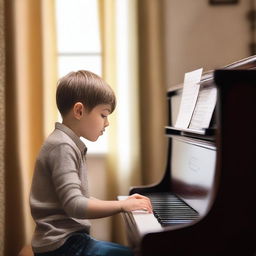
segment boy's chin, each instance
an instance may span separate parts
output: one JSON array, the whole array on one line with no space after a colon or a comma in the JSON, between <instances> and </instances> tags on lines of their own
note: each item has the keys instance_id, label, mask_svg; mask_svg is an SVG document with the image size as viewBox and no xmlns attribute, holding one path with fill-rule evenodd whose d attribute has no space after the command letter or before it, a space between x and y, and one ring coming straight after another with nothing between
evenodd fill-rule
<instances>
[{"instance_id":1,"label":"boy's chin","mask_svg":"<svg viewBox=\"0 0 256 256\"><path fill-rule=\"evenodd\" d=\"M95 138L86 139L92 142L96 142L97 141L99 137Z\"/></svg>"},{"instance_id":2,"label":"boy's chin","mask_svg":"<svg viewBox=\"0 0 256 256\"><path fill-rule=\"evenodd\" d=\"M82 136L83 138L91 142L94 142L98 140L99 136L96 138L90 138Z\"/></svg>"}]
</instances>

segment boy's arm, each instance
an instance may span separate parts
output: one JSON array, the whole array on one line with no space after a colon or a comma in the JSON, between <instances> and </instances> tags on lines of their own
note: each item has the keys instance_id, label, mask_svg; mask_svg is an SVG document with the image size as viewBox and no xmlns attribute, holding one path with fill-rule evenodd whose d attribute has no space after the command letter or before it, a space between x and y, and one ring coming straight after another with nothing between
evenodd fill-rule
<instances>
[{"instance_id":1,"label":"boy's arm","mask_svg":"<svg viewBox=\"0 0 256 256\"><path fill-rule=\"evenodd\" d=\"M89 199L84 196L81 190L81 182L77 167L77 159L78 157L75 151L70 145L66 144L60 144L50 151L48 157L48 161L52 182L56 191L56 195L59 201L59 205L60 205L69 217L80 219L85 219L85 213Z\"/></svg>"},{"instance_id":2,"label":"boy's arm","mask_svg":"<svg viewBox=\"0 0 256 256\"><path fill-rule=\"evenodd\" d=\"M63 145L56 148L50 152L49 156L52 173L52 180L57 194L61 204L66 213L71 217L81 219L89 219L107 217L123 211L144 210L150 212L152 211L150 200L144 196L136 194L128 197L126 200L120 201L107 201L84 197L81 191L81 183L75 163L76 161L76 155L73 149L68 145Z\"/></svg>"},{"instance_id":3,"label":"boy's arm","mask_svg":"<svg viewBox=\"0 0 256 256\"><path fill-rule=\"evenodd\" d=\"M116 201L106 201L93 198L90 198L87 203L86 216L86 218L90 219L97 218L107 217L121 212L128 211L140 210L144 210L150 213L152 212L152 208L150 200L146 197L138 194L136 194L129 196L126 200Z\"/></svg>"}]
</instances>

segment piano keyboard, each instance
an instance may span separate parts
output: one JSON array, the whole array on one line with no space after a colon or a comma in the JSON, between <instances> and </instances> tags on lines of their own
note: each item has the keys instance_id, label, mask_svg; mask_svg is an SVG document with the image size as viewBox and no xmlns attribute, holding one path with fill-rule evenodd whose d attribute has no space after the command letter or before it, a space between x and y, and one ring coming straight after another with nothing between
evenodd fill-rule
<instances>
[{"instance_id":1,"label":"piano keyboard","mask_svg":"<svg viewBox=\"0 0 256 256\"><path fill-rule=\"evenodd\" d=\"M158 221L162 226L167 226L177 224L183 224L188 223L198 218L199 216L198 212L189 206L182 200L173 194L167 193L163 193L159 194L147 194L146 196L150 198L152 204L153 210L154 215Z\"/></svg>"}]
</instances>

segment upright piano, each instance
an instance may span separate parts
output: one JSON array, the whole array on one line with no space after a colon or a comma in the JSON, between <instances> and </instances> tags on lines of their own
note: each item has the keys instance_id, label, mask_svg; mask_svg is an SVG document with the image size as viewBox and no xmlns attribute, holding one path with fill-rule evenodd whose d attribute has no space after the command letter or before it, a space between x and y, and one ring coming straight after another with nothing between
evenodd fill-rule
<instances>
[{"instance_id":1,"label":"upright piano","mask_svg":"<svg viewBox=\"0 0 256 256\"><path fill-rule=\"evenodd\" d=\"M204 73L200 83L200 91L213 87L217 88L217 103L209 126L204 129L176 129L174 125L179 108L182 92L182 86L167 92L169 111L168 123L165 129L165 134L168 141L168 149L166 169L162 178L158 184L130 188L129 194L139 193L148 196L151 200L153 207L153 214L138 211L122 213L129 243L134 249L137 255L149 256L154 255L224 256L235 255L248 256L256 255L256 101L256 55L232 64L221 69Z\"/></svg>"}]
</instances>

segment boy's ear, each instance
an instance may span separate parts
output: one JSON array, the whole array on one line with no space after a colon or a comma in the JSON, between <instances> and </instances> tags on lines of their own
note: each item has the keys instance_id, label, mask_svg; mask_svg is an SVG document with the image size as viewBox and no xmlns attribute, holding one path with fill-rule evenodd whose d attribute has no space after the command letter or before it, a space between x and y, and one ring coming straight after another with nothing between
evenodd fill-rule
<instances>
[{"instance_id":1,"label":"boy's ear","mask_svg":"<svg viewBox=\"0 0 256 256\"><path fill-rule=\"evenodd\" d=\"M83 115L84 108L82 103L81 102L77 102L73 107L73 113L75 118L80 120Z\"/></svg>"}]
</instances>

